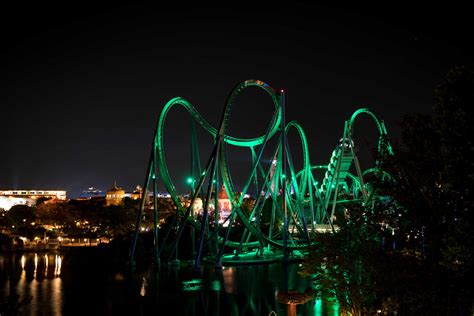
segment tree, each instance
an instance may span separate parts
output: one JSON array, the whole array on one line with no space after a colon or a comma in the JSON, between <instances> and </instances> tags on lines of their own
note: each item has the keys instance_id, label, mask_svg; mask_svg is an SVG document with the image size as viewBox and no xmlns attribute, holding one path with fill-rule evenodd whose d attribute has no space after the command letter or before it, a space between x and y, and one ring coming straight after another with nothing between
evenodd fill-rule
<instances>
[{"instance_id":1,"label":"tree","mask_svg":"<svg viewBox=\"0 0 474 316\"><path fill-rule=\"evenodd\" d=\"M36 215L35 208L27 205L14 205L6 214L7 219L10 223L12 225L16 228L27 225L31 225L31 222L34 222L36 219Z\"/></svg>"},{"instance_id":2,"label":"tree","mask_svg":"<svg viewBox=\"0 0 474 316\"><path fill-rule=\"evenodd\" d=\"M444 310L448 313L455 313L472 308L472 285L468 282L473 276L473 250L474 242L472 234L473 220L473 208L472 189L474 185L474 165L472 159L474 148L472 141L474 127L472 123L474 99L474 71L468 67L455 67L435 89L434 97L433 116L413 115L406 118L403 123L402 145L398 148L392 173L398 176L399 186L394 189L395 198L406 210L406 219L405 234L419 237L417 248L423 255L432 276L430 291L433 295L430 299L437 310Z\"/></svg>"},{"instance_id":3,"label":"tree","mask_svg":"<svg viewBox=\"0 0 474 316\"><path fill-rule=\"evenodd\" d=\"M363 308L381 307L388 302L394 303L394 309L403 314L473 314L473 260L474 238L472 232L474 215L472 193L474 186L474 147L472 140L474 125L472 121L474 106L474 71L467 67L457 67L448 72L445 79L435 88L433 115L407 115L402 123L402 139L394 146L395 156L385 158L383 165L393 177L394 181L379 184L379 195L385 195L388 199L379 199L374 210L379 215L375 220L372 213L353 206L349 208L351 217L336 234L317 236L318 242L303 265L303 272L316 278L316 285L323 284L336 295L343 307L359 314ZM397 247L388 247L382 242L378 245L373 240L384 240L381 222L395 229L396 234L392 237Z\"/></svg>"},{"instance_id":4,"label":"tree","mask_svg":"<svg viewBox=\"0 0 474 316\"><path fill-rule=\"evenodd\" d=\"M43 203L36 207L36 213L39 223L46 225L57 225L66 226L74 224L74 218L71 212L72 207L66 204L61 204L51 203L47 204Z\"/></svg>"}]
</instances>

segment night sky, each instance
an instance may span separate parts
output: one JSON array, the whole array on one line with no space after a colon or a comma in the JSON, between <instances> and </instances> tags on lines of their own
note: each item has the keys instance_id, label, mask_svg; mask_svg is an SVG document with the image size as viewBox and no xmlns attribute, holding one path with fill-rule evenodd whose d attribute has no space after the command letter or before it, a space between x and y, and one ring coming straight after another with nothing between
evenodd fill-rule
<instances>
[{"instance_id":1,"label":"night sky","mask_svg":"<svg viewBox=\"0 0 474 316\"><path fill-rule=\"evenodd\" d=\"M400 134L399 120L407 113L430 113L434 88L453 65L472 64L474 53L468 46L472 40L472 21L467 7L414 7L366 6L340 7L303 5L297 6L256 5L228 8L153 7L142 5L88 6L77 1L77 6L20 4L2 7L2 85L0 126L1 130L0 189L65 189L72 198L90 186L106 191L115 182L128 191L143 183L156 121L163 105L172 97L181 96L189 100L216 127L228 94L236 84L247 79L261 79L277 89L286 89L287 120L297 120L305 129L311 149L312 163L327 163L332 150L342 135L344 121L359 107L368 107L384 120L389 133L395 138ZM262 134L271 117L272 103L264 94L249 90L243 94L233 111L229 131L232 135L253 137ZM181 110L174 110L168 118L165 142L170 171L178 187L184 186L189 156L189 117ZM361 119L357 126L361 147L368 146L374 141L375 129L368 120ZM234 179L246 173L238 167L251 159L242 153L232 152ZM210 138L203 138L202 157L208 157ZM289 139L298 153L298 143Z\"/></svg>"}]
</instances>

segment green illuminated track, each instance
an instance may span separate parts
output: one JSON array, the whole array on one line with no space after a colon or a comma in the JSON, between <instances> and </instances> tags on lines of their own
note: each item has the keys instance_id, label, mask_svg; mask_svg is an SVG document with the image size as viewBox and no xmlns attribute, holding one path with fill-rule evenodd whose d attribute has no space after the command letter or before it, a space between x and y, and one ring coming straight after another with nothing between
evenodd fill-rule
<instances>
[{"instance_id":1,"label":"green illuminated track","mask_svg":"<svg viewBox=\"0 0 474 316\"><path fill-rule=\"evenodd\" d=\"M327 165L312 165L309 156L309 145L303 128L295 121L286 122L284 113L284 91L277 92L269 85L259 80L247 80L237 85L230 93L224 107L219 127L215 128L185 98L177 97L167 102L159 114L144 189L156 192L157 182L162 181L178 210L175 222L179 224L179 230L173 241L169 240L167 231L164 243L171 243L173 251L186 225L192 225L199 236L197 261L198 265L202 255L214 255L217 263L223 257L225 247L235 248L236 253L256 248L262 253L269 247L288 251L304 249L311 244L311 233L321 226L332 225L337 205L349 200L366 203L373 195L365 189L363 176L369 173L379 174L379 163L364 172L361 171L354 150L353 132L356 119L361 114L369 115L375 123L379 134L378 151L383 154L393 154L384 124L369 109L358 109L345 124L343 136L333 152ZM169 174L164 143L165 122L170 111L176 107L183 107L189 114L193 123L191 132L192 148L190 178L193 190L189 203L183 203ZM232 110L237 104L238 95L249 86L259 88L272 99L275 109L264 134L254 138L238 138L226 133ZM248 148L252 161L252 167L240 192L236 195L227 157L227 146ZM232 205L230 216L221 224L215 218L210 218L209 204L217 205L215 196L221 185L224 185ZM195 125L204 130L214 139L213 149L206 164L201 168ZM286 141L288 132L296 131L300 140L303 162L301 170L295 170L292 159L291 150ZM133 258L143 211L146 206L144 198L137 222L135 235L130 254ZM194 201L199 198L203 201L203 216L196 216L192 209ZM252 194L255 198L252 207L244 207L246 194ZM157 258L164 248L158 246L158 229L155 229L155 243ZM210 240L215 244L211 249L204 249ZM264 149L272 153L271 157L263 157ZM265 163L269 158L273 161L269 166ZM157 215L155 206L155 228ZM323 172L324 176L317 176Z\"/></svg>"}]
</instances>

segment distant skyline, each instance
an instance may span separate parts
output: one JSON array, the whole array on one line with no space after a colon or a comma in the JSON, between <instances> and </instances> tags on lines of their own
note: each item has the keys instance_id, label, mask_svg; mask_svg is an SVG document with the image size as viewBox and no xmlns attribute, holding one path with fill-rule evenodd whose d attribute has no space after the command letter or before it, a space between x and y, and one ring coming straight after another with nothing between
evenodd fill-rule
<instances>
[{"instance_id":1,"label":"distant skyline","mask_svg":"<svg viewBox=\"0 0 474 316\"><path fill-rule=\"evenodd\" d=\"M106 192L115 182L127 191L143 184L156 120L163 105L172 97L181 96L189 100L206 119L216 126L228 94L237 83L247 79L261 79L277 89L287 90L287 120L298 120L307 133L313 164L327 163L330 153L341 136L344 122L359 107L368 107L384 120L390 135L397 137L400 131L398 123L405 113L430 113L434 88L453 66L473 63L472 36L473 23L467 7L440 5L383 8L360 4L348 7L306 4L286 6L258 6L225 8L169 7L138 5L97 5L93 7L35 4L31 6L10 4L3 9L2 28L4 47L1 53L3 64L0 125L2 138L0 165L0 189L64 189L71 198L92 186ZM264 95L250 93L244 95L232 112L230 132L238 136L255 136L261 134L270 118L273 105ZM186 188L186 176L189 120L181 110L171 113L167 126L167 158L178 189ZM361 146L371 141L373 127L361 121ZM249 158L235 154L233 171L238 182L241 161ZM201 155L207 158L209 146L203 146Z\"/></svg>"}]
</instances>

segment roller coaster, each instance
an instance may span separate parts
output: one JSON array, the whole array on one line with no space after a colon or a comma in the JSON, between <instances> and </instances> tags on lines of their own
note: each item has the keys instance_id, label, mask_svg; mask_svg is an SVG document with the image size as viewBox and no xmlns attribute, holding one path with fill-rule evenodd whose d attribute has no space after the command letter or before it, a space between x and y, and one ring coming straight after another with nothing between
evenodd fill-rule
<instances>
[{"instance_id":1,"label":"roller coaster","mask_svg":"<svg viewBox=\"0 0 474 316\"><path fill-rule=\"evenodd\" d=\"M152 142L152 147L143 188L145 197L147 192L153 192L154 227L153 234L154 259L157 264L166 253L170 261L176 255L179 241L186 229L190 229L198 237L196 242L192 240L197 249L193 255L194 266L199 268L205 258L218 266L229 261L240 262L245 254L252 254L252 260L278 257L284 261L288 261L292 253L306 250L313 242L315 232L325 230L333 232L338 228L335 222L336 214L348 202L357 203L365 207L372 207L377 194L375 188L364 181L369 177L384 177L384 172L381 167L381 157L393 154L384 122L376 117L369 109L363 108L356 111L345 121L343 133L327 165L312 165L309 156L309 145L303 128L295 121L285 122L285 91L277 91L265 82L258 80L247 80L236 85L227 98L218 128L213 127L196 109L192 104L182 97L173 98L167 102L160 112ZM167 116L174 107L183 107L191 116L191 154L189 182L192 188L188 201L184 202L173 183L167 166L164 143L164 127ZM255 138L237 138L226 133L232 110L240 93L250 87L256 87L268 95L274 103L274 111L265 133ZM362 172L357 155L353 138L356 119L363 114L369 116L375 124L378 132L377 156L372 167ZM243 147L249 149L252 163L249 173L241 191L236 192L229 167L227 146ZM173 219L161 239L157 238L159 233L157 190L159 180L164 185L177 209ZM214 138L212 150L206 163L201 164L196 129L196 124ZM287 137L292 128L296 131L301 141L303 162L301 170L295 170ZM229 215L223 220L218 221L217 194L222 185L226 189L232 207ZM146 206L146 198L142 198L129 255L131 262L135 260L137 240L140 234L140 226ZM193 208L197 199L202 199L202 213L196 214ZM268 150L271 154L271 164L266 163ZM247 200L250 193L252 197L250 204Z\"/></svg>"}]
</instances>

